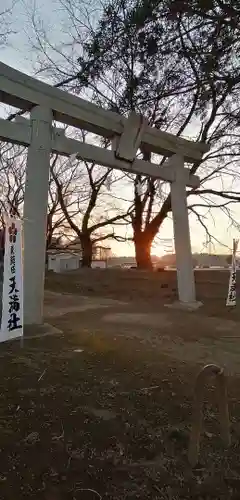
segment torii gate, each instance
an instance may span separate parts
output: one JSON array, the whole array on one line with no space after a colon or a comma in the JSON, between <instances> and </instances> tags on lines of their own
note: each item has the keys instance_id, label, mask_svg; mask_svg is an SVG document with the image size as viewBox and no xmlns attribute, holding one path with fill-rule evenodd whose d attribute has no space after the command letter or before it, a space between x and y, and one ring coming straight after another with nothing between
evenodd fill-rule
<instances>
[{"instance_id":1,"label":"torii gate","mask_svg":"<svg viewBox=\"0 0 240 500\"><path fill-rule=\"evenodd\" d=\"M196 300L187 206L186 186L199 187L199 177L189 174L189 169L184 167L184 160L191 162L199 161L209 149L207 145L186 140L148 126L146 120L139 115L131 114L128 119L114 112L108 111L89 102L31 77L0 62L0 102L31 112L30 119L16 118L14 123L0 118L0 140L28 146L24 208L24 321L26 325L41 324L43 320L43 307L45 264L45 247L50 155L52 151L67 156L77 153L81 159L95 162L100 165L164 180L171 183L171 198L174 228L179 300L186 304L194 304ZM65 137L63 129L52 127L52 119L85 130L112 140L112 151ZM171 157L163 166L137 159L136 154L140 146L145 150Z\"/></svg>"}]
</instances>

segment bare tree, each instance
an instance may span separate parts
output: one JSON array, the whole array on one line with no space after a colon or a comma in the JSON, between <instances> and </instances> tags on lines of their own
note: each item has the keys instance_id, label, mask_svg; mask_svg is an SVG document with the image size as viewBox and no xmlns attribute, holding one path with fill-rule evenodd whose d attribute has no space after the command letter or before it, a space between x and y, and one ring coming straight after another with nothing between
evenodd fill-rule
<instances>
[{"instance_id":1,"label":"bare tree","mask_svg":"<svg viewBox=\"0 0 240 500\"><path fill-rule=\"evenodd\" d=\"M8 41L11 36L11 35L15 34L15 32L13 28L12 29L13 23L13 13L14 7L17 3L17 0L15 1L11 1L5 0L4 5L0 7L0 22L1 26L0 31L0 47L2 47L7 44Z\"/></svg>"},{"instance_id":2,"label":"bare tree","mask_svg":"<svg viewBox=\"0 0 240 500\"><path fill-rule=\"evenodd\" d=\"M22 217L24 195L25 173L25 163L26 159L24 149L17 146L2 144L0 151L0 181L1 185L0 206L1 222L3 222L3 217L4 213L12 213L18 217Z\"/></svg>"},{"instance_id":3,"label":"bare tree","mask_svg":"<svg viewBox=\"0 0 240 500\"><path fill-rule=\"evenodd\" d=\"M180 10L178 3L170 2L152 4L150 1L142 4L125 0L117 3L109 2L104 11L94 35L85 45L86 52L80 60L82 71L80 82L85 80L90 90L95 85L96 100L124 114L133 109L141 112L147 116L151 125L173 132L177 135L188 135L211 146L211 153L205 156L204 161L195 163L191 168L192 173L198 173L201 178L201 189L188 191L187 195L202 198L190 206L191 212L204 229L208 230L202 214L204 209L209 212L217 208L222 210L229 220L233 221L233 214L228 204L239 203L239 194L233 186L238 177L239 150L237 145L239 132L239 122L238 99L240 80L240 71L239 62L235 57L239 50L238 42L240 30L239 19L235 17L237 6L235 1L231 12L225 10L221 2L215 1L213 12L208 6L193 9L186 4ZM151 267L151 247L160 227L171 212L171 200L168 190L162 191L160 199L158 193L158 184L151 179L147 179L136 176L134 183L134 212L132 218L133 236L138 267ZM151 160L150 154L142 149L143 159ZM161 209L156 207L161 198ZM232 163L237 167L235 171L231 168ZM163 162L165 158L159 158L159 163ZM224 200L217 202L216 196ZM232 188L228 186L231 177ZM89 60L92 64L89 72ZM228 30L228 20L231 26Z\"/></svg>"},{"instance_id":4,"label":"bare tree","mask_svg":"<svg viewBox=\"0 0 240 500\"><path fill-rule=\"evenodd\" d=\"M73 233L78 239L81 245L82 255L82 267L91 267L94 246L106 240L118 238L115 232L115 227L121 224L125 225L131 211L131 206L127 210L125 206L121 207L120 203L115 203L110 199L107 186L114 184L114 179L110 177L112 174L110 170L88 162L76 160L74 165L67 160L59 160L57 171L55 167L51 169L51 174L55 182L58 199L64 217ZM85 140L84 133L82 138Z\"/></svg>"},{"instance_id":5,"label":"bare tree","mask_svg":"<svg viewBox=\"0 0 240 500\"><path fill-rule=\"evenodd\" d=\"M17 146L2 144L0 152L0 181L1 185L0 204L0 214L2 226L4 224L4 214L11 214L23 220L24 193L25 189L26 155L26 149ZM50 248L54 238L60 239L64 234L67 224L64 225L65 218L62 212L57 193L55 182L50 175L49 184L48 211L47 217L46 240L46 249ZM51 165L51 169L53 168L56 162L56 158L52 158Z\"/></svg>"},{"instance_id":6,"label":"bare tree","mask_svg":"<svg viewBox=\"0 0 240 500\"><path fill-rule=\"evenodd\" d=\"M127 208L117 200L113 201L112 194L108 191L113 190L121 174L113 174L110 170L85 162L76 160L72 162L57 155L51 155L50 168L48 207L46 234L46 250L50 249L57 241L66 246L73 240L74 236L78 238L82 248L83 257L82 262L83 266L90 266L91 264L94 246L98 245L102 242L118 236L114 233L121 224L125 225L129 212ZM2 223L4 213L10 213L20 218L23 218L24 191L25 187L26 150L18 146L4 145L1 150L0 163L1 196L0 198ZM85 140L85 136L82 132L82 139Z\"/></svg>"}]
</instances>

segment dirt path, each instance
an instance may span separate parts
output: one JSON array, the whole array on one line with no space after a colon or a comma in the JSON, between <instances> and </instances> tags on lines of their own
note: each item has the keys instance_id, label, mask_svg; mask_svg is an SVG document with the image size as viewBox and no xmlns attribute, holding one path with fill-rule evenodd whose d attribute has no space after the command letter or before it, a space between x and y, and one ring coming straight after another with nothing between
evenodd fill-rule
<instances>
[{"instance_id":1,"label":"dirt path","mask_svg":"<svg viewBox=\"0 0 240 500\"><path fill-rule=\"evenodd\" d=\"M127 339L139 339L140 344L146 344L162 353L180 361L199 364L216 363L224 366L230 375L240 373L240 342L239 323L233 320L199 315L195 312L189 313L172 310L170 311L162 307L162 311L157 313L147 312L138 312L138 305L134 303L126 303L110 299L85 297L71 294L59 294L51 292L46 292L46 307L45 312L47 321L51 321L55 326L60 327L58 319L63 316L67 316L63 325L67 325L76 333L80 326L106 334Z\"/></svg>"}]
</instances>

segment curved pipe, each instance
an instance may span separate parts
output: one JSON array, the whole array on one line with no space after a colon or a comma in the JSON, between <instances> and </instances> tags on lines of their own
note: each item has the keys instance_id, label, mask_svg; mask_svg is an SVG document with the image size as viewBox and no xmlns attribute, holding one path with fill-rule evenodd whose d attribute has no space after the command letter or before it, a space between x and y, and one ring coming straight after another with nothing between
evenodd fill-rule
<instances>
[{"instance_id":1,"label":"curved pipe","mask_svg":"<svg viewBox=\"0 0 240 500\"><path fill-rule=\"evenodd\" d=\"M217 393L221 436L224 444L227 448L231 444L230 429L229 414L227 393L226 380L224 369L214 364L210 364L203 367L199 373L196 380L194 392L193 411L193 420L190 437L188 452L188 461L193 468L198 462L198 458L200 446L200 439L202 427L203 415L203 411L202 411L204 399L204 388L206 381L209 376L216 376L216 387Z\"/></svg>"}]
</instances>

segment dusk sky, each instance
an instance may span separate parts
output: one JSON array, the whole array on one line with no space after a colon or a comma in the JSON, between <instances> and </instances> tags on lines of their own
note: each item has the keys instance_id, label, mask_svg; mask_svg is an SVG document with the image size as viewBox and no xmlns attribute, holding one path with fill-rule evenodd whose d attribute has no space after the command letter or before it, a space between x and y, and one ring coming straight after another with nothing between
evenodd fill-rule
<instances>
[{"instance_id":1,"label":"dusk sky","mask_svg":"<svg viewBox=\"0 0 240 500\"><path fill-rule=\"evenodd\" d=\"M7 46L1 49L1 61L21 71L34 75L37 68L37 54L34 48L34 33L31 24L31 15L34 10L37 18L41 22L44 29L49 35L52 45L60 47L63 42L65 44L71 41L70 26L68 30L68 21L66 11L59 0L37 0L33 2L29 0L18 0L14 6L12 20L12 28L16 33L11 36ZM218 208L212 214L215 216L208 215L204 222L207 223L209 230L223 245L215 243L215 248L211 247L213 252L224 253L229 251L227 247L232 247L232 237L238 238L238 233L237 229L229 228L229 221ZM202 227L190 218L192 246L193 251L202 251L206 236ZM111 246L114 253L124 255L133 255L134 252L133 245L127 244L121 244L112 242ZM160 238L172 238L172 221L168 218L161 231ZM153 249L153 254L160 255L164 253L162 245L158 244ZM236 221L240 223L240 208L235 204L234 211ZM2 9L2 5L7 7L11 5L11 0L4 0L1 4L0 10ZM69 51L72 50L69 44ZM2 114L5 112L2 108Z\"/></svg>"}]
</instances>

